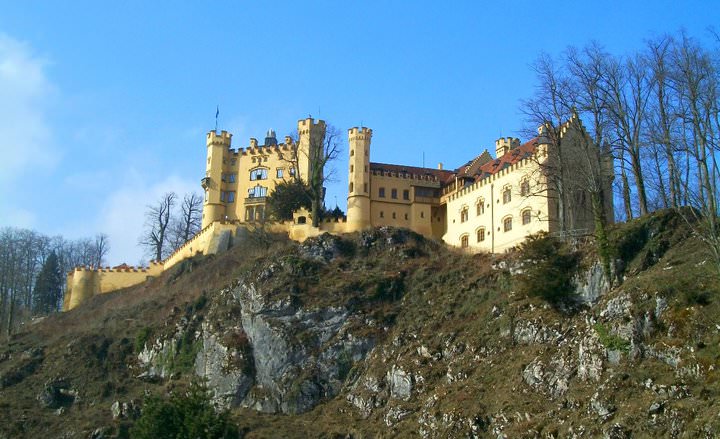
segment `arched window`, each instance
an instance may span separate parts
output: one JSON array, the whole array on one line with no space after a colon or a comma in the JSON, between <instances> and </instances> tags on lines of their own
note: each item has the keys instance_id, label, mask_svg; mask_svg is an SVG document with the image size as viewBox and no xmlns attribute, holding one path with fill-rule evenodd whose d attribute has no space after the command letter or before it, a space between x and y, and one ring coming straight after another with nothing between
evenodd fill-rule
<instances>
[{"instance_id":1,"label":"arched window","mask_svg":"<svg viewBox=\"0 0 720 439\"><path fill-rule=\"evenodd\" d=\"M483 242L485 239L485 228L482 228L482 227L478 229L476 233L477 237L477 242Z\"/></svg>"},{"instance_id":2,"label":"arched window","mask_svg":"<svg viewBox=\"0 0 720 439\"><path fill-rule=\"evenodd\" d=\"M268 172L268 168L256 168L250 171L250 180L253 181L259 180L263 180L267 179Z\"/></svg>"},{"instance_id":3,"label":"arched window","mask_svg":"<svg viewBox=\"0 0 720 439\"><path fill-rule=\"evenodd\" d=\"M484 199L480 198L477 203L476 208L476 215L478 216L483 214L484 213L485 205Z\"/></svg>"},{"instance_id":4,"label":"arched window","mask_svg":"<svg viewBox=\"0 0 720 439\"><path fill-rule=\"evenodd\" d=\"M510 216L503 219L503 228L504 232L508 232L512 230L512 217Z\"/></svg>"},{"instance_id":5,"label":"arched window","mask_svg":"<svg viewBox=\"0 0 720 439\"><path fill-rule=\"evenodd\" d=\"M528 196L530 193L530 184L528 179L524 179L521 183L521 196Z\"/></svg>"},{"instance_id":6,"label":"arched window","mask_svg":"<svg viewBox=\"0 0 720 439\"><path fill-rule=\"evenodd\" d=\"M350 156L353 157L354 155L354 150L350 150Z\"/></svg>"},{"instance_id":7,"label":"arched window","mask_svg":"<svg viewBox=\"0 0 720 439\"><path fill-rule=\"evenodd\" d=\"M525 225L530 224L531 220L531 209L526 209L521 212L522 224Z\"/></svg>"},{"instance_id":8,"label":"arched window","mask_svg":"<svg viewBox=\"0 0 720 439\"><path fill-rule=\"evenodd\" d=\"M469 244L469 235L465 234L460 237L461 248L468 248Z\"/></svg>"},{"instance_id":9,"label":"arched window","mask_svg":"<svg viewBox=\"0 0 720 439\"><path fill-rule=\"evenodd\" d=\"M467 206L463 206L460 213L461 213L460 217L461 223L463 223L467 221L469 216L469 210Z\"/></svg>"},{"instance_id":10,"label":"arched window","mask_svg":"<svg viewBox=\"0 0 720 439\"><path fill-rule=\"evenodd\" d=\"M503 189L503 204L506 204L510 202L511 200L511 188L512 187L508 186Z\"/></svg>"}]
</instances>

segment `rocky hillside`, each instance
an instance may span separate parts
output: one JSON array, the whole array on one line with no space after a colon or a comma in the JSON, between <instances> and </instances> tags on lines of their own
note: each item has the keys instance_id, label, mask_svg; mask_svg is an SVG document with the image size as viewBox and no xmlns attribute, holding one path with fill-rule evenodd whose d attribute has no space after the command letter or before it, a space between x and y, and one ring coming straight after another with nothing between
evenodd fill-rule
<instances>
[{"instance_id":1,"label":"rocky hillside","mask_svg":"<svg viewBox=\"0 0 720 439\"><path fill-rule=\"evenodd\" d=\"M566 251L578 256L579 266L570 274L575 295L551 302L528 292L528 275L538 263L521 251L500 256L466 255L402 229L379 229L345 237L324 236L299 244L258 232L226 254L186 261L171 272L135 288L98 297L78 309L34 323L0 347L0 438L31 437L97 438L126 437L147 396L181 392L197 377L203 378L217 407L228 409L246 437L420 437L431 438L458 437L717 437L720 433L718 368L720 363L720 282L710 259L679 217L667 211L617 227L612 234L614 260L609 275L596 260L592 242L575 243Z\"/></svg>"}]
</instances>

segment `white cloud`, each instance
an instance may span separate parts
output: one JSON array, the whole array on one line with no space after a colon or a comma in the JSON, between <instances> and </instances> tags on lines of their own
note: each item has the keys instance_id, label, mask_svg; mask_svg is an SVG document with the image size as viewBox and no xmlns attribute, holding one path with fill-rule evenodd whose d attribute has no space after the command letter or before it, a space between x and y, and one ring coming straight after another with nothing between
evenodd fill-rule
<instances>
[{"instance_id":1,"label":"white cloud","mask_svg":"<svg viewBox=\"0 0 720 439\"><path fill-rule=\"evenodd\" d=\"M51 146L52 136L51 130L47 122L45 112L54 89L46 77L45 73L46 61L35 54L28 44L13 39L0 33L0 153L3 157L0 161L0 189L30 168L45 168L55 163L57 159L54 150Z\"/></svg>"},{"instance_id":2,"label":"white cloud","mask_svg":"<svg viewBox=\"0 0 720 439\"><path fill-rule=\"evenodd\" d=\"M115 265L125 262L129 264L134 264L141 260L143 252L137 243L145 222L145 214L147 206L158 202L163 195L168 192L175 192L180 198L185 194L193 191L198 192L198 185L196 181L189 181L173 175L153 184L148 184L145 178L134 170L129 170L125 177L126 181L123 187L109 194L106 201L100 211L97 228L109 236L110 250L107 259L110 264Z\"/></svg>"}]
</instances>

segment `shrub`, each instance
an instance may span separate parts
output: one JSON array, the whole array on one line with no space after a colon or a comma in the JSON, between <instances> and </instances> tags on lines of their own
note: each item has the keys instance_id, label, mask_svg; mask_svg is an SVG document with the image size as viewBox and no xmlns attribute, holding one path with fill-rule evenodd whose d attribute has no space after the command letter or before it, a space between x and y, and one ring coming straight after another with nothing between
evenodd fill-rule
<instances>
[{"instance_id":1,"label":"shrub","mask_svg":"<svg viewBox=\"0 0 720 439\"><path fill-rule=\"evenodd\" d=\"M130 431L130 437L140 439L199 439L240 438L240 433L238 427L229 418L228 412L216 413L211 404L205 387L193 383L187 393L181 394L173 394L167 399L151 396L144 401L142 414Z\"/></svg>"},{"instance_id":2,"label":"shrub","mask_svg":"<svg viewBox=\"0 0 720 439\"><path fill-rule=\"evenodd\" d=\"M563 303L574 295L575 291L573 279L579 269L580 257L578 252L571 251L563 242L546 234L537 234L529 237L520 247L520 252L523 262L523 272L516 277L516 285L519 291L530 296L535 296L543 298L555 306Z\"/></svg>"},{"instance_id":3,"label":"shrub","mask_svg":"<svg viewBox=\"0 0 720 439\"><path fill-rule=\"evenodd\" d=\"M139 330L136 335L134 344L135 352L138 353L142 351L151 334L151 328L146 326Z\"/></svg>"}]
</instances>

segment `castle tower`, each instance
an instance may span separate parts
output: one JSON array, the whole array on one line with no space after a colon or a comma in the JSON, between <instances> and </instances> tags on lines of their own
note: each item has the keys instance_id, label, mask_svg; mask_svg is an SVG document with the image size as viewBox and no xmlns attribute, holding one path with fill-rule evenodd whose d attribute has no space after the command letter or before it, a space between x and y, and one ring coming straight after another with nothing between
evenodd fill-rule
<instances>
[{"instance_id":1,"label":"castle tower","mask_svg":"<svg viewBox=\"0 0 720 439\"><path fill-rule=\"evenodd\" d=\"M359 128L355 127L348 130L349 150L349 186L347 204L347 231L350 232L362 230L371 226L370 219L370 196L369 159L372 130L365 127Z\"/></svg>"},{"instance_id":2,"label":"castle tower","mask_svg":"<svg viewBox=\"0 0 720 439\"><path fill-rule=\"evenodd\" d=\"M297 159L299 176L306 182L309 183L309 179L312 171L311 166L312 162L311 158L323 153L323 146L326 130L326 123L322 120L315 121L311 117L303 120L298 120L298 142Z\"/></svg>"},{"instance_id":3,"label":"castle tower","mask_svg":"<svg viewBox=\"0 0 720 439\"><path fill-rule=\"evenodd\" d=\"M202 220L202 228L203 228L215 221L224 219L226 214L225 207L225 203L221 201L221 187L222 175L225 170L226 155L231 145L231 139L232 135L226 131L222 131L219 135L216 131L210 131L207 135L206 143L207 145L207 155L206 176L200 181L205 193Z\"/></svg>"}]
</instances>

